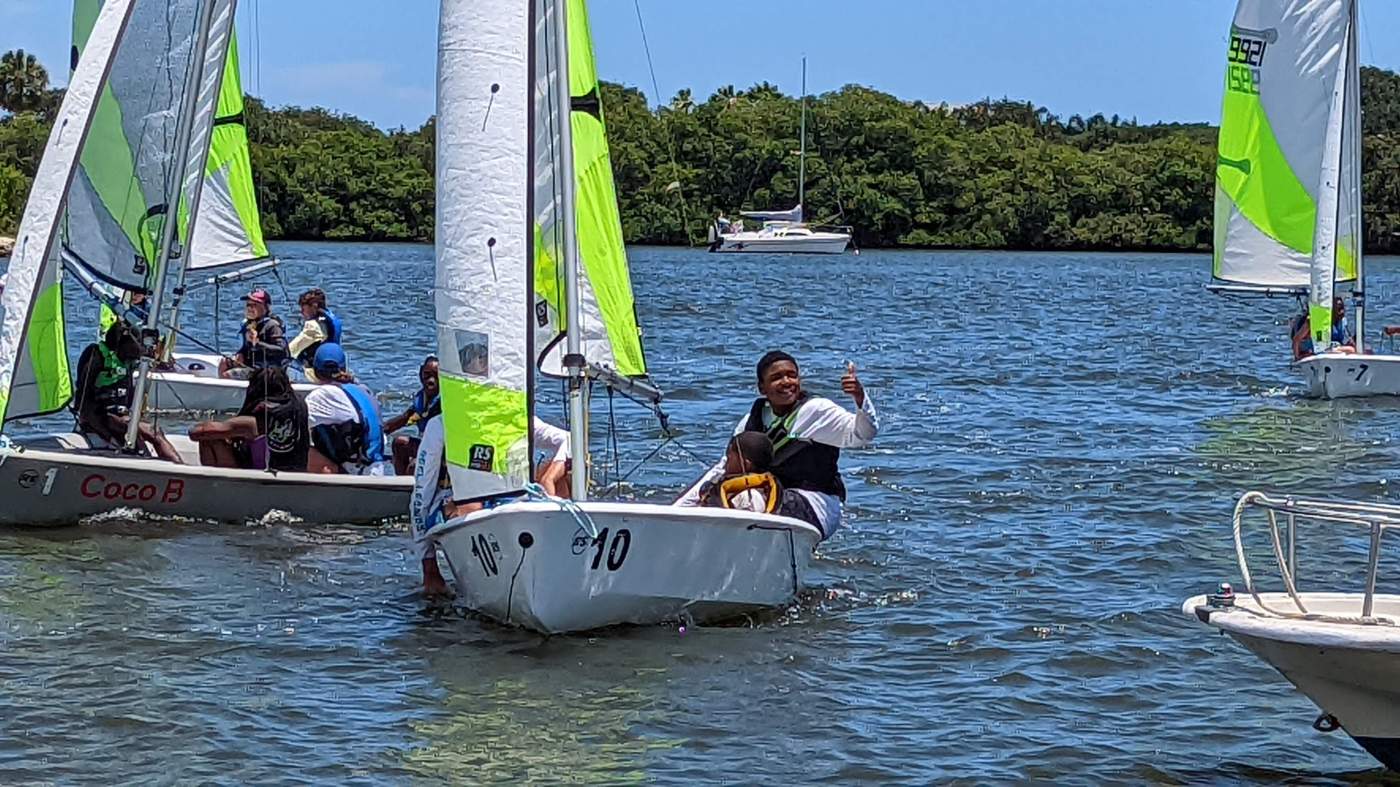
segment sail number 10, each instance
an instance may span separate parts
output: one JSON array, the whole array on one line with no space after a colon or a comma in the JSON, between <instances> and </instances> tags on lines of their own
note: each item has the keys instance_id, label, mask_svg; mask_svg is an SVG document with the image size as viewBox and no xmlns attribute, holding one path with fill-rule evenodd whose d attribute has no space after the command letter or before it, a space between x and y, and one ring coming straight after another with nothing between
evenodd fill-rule
<instances>
[{"instance_id":1,"label":"sail number 10","mask_svg":"<svg viewBox=\"0 0 1400 787\"><path fill-rule=\"evenodd\" d=\"M603 528L593 540L592 546L596 549L589 569L596 570L605 564L608 571L616 571L621 568L629 553L631 540L630 530L624 528L618 529L609 543L609 528ZM607 556L604 564L605 546Z\"/></svg>"}]
</instances>

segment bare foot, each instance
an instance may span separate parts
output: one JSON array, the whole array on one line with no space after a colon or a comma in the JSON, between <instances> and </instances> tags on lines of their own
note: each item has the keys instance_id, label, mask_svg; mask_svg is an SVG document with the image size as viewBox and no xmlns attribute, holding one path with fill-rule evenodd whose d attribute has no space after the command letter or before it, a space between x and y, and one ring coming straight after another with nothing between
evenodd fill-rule
<instances>
[{"instance_id":1,"label":"bare foot","mask_svg":"<svg viewBox=\"0 0 1400 787\"><path fill-rule=\"evenodd\" d=\"M435 558L423 559L423 588L424 596L429 598L440 597L451 597L452 593L442 574Z\"/></svg>"}]
</instances>

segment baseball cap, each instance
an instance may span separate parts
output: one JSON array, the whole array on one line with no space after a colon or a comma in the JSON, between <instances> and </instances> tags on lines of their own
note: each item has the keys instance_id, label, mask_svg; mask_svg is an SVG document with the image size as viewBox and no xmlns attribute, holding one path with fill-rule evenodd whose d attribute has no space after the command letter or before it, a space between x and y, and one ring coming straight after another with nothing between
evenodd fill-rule
<instances>
[{"instance_id":1,"label":"baseball cap","mask_svg":"<svg viewBox=\"0 0 1400 787\"><path fill-rule=\"evenodd\" d=\"M248 295L242 296L240 300L256 302L270 307L272 302L270 295L265 289L257 288L251 291Z\"/></svg>"},{"instance_id":2,"label":"baseball cap","mask_svg":"<svg viewBox=\"0 0 1400 787\"><path fill-rule=\"evenodd\" d=\"M346 356L341 345L327 342L320 345L314 356L313 367L318 376L331 377L346 370L347 366Z\"/></svg>"}]
</instances>

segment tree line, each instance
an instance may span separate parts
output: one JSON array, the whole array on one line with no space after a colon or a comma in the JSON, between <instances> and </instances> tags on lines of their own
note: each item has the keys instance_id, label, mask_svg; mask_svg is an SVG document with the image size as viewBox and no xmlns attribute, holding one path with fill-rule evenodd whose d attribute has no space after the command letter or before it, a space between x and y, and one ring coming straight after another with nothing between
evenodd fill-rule
<instances>
[{"instance_id":1,"label":"tree line","mask_svg":"<svg viewBox=\"0 0 1400 787\"><path fill-rule=\"evenodd\" d=\"M1208 250L1211 240L1216 129L1208 124L1142 123L1116 116L1060 116L1026 101L988 99L960 107L904 100L866 87L852 85L808 99L807 215L809 220L851 225L859 246L1035 249ZM602 97L625 237L629 243L701 243L711 218L723 211L786 209L797 202L801 101L765 82L744 90L724 86L702 102L684 89L658 110L636 89L605 82ZM434 213L434 124L385 131L355 117L318 108L271 108L250 96L245 113L258 196L267 237L303 240L432 241ZM18 50L0 58L0 234L14 234L61 92L50 88L47 74L32 56ZM1367 67L1362 70L1364 203L1367 249L1374 252L1400 251L1400 74Z\"/></svg>"}]
</instances>

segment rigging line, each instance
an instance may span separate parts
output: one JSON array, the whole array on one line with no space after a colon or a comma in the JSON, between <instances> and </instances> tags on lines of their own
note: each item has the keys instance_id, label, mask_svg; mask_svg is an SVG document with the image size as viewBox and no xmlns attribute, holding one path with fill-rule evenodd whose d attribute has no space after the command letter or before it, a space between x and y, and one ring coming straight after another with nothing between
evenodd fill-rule
<instances>
[{"instance_id":1,"label":"rigging line","mask_svg":"<svg viewBox=\"0 0 1400 787\"><path fill-rule=\"evenodd\" d=\"M668 127L666 136L668 152L673 173L676 177L677 192L681 205L682 221L687 245L695 245L691 231L688 213L688 202L685 197L684 188L676 155L674 138ZM653 87L653 94L657 103L659 118L662 99L640 7L640 0L634 0L634 7L636 14Z\"/></svg>"}]
</instances>

